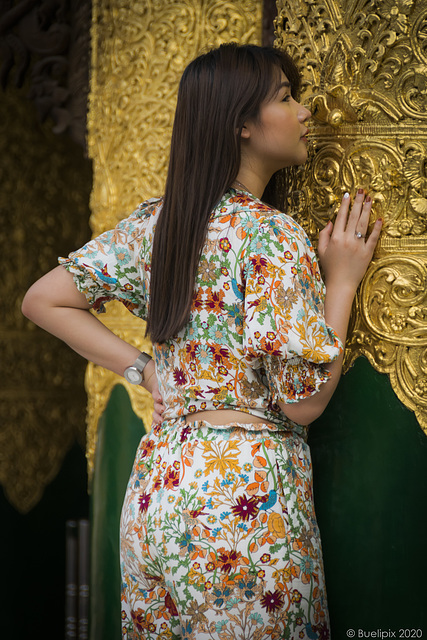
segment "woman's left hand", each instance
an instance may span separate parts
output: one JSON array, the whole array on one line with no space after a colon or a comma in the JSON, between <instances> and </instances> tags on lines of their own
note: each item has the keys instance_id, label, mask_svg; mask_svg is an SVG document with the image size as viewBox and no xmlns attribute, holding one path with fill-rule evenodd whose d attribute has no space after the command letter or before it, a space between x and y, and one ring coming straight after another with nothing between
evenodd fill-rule
<instances>
[{"instance_id":1,"label":"woman's left hand","mask_svg":"<svg viewBox=\"0 0 427 640\"><path fill-rule=\"evenodd\" d=\"M165 409L162 398L158 389L159 388L152 390L152 396L154 404L153 414L152 419L154 424L160 424L163 420L162 415Z\"/></svg>"},{"instance_id":2,"label":"woman's left hand","mask_svg":"<svg viewBox=\"0 0 427 640\"><path fill-rule=\"evenodd\" d=\"M144 388L152 395L154 406L152 419L154 424L159 424L163 421L162 415L165 409L161 395L159 391L158 381L157 379L154 361L153 359L149 361L144 370L144 381L140 384Z\"/></svg>"}]
</instances>

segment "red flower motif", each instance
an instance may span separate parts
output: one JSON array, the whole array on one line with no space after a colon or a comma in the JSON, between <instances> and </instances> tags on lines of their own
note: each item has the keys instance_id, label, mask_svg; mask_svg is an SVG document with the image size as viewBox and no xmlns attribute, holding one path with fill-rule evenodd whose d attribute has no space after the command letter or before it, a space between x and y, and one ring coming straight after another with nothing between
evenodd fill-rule
<instances>
[{"instance_id":1,"label":"red flower motif","mask_svg":"<svg viewBox=\"0 0 427 640\"><path fill-rule=\"evenodd\" d=\"M317 632L319 640L329 640L330 636L329 629L326 623L325 622L321 622L321 623L312 626L312 631Z\"/></svg>"},{"instance_id":2,"label":"red flower motif","mask_svg":"<svg viewBox=\"0 0 427 640\"><path fill-rule=\"evenodd\" d=\"M231 197L229 201L232 203L237 203L243 205L248 205L252 202L249 196L245 194L241 195L237 195L233 197Z\"/></svg>"},{"instance_id":3,"label":"red flower motif","mask_svg":"<svg viewBox=\"0 0 427 640\"><path fill-rule=\"evenodd\" d=\"M202 299L203 294L204 292L203 288L199 288L195 293L194 291L193 297L192 308L199 310L199 309L203 308L204 303Z\"/></svg>"},{"instance_id":4,"label":"red flower motif","mask_svg":"<svg viewBox=\"0 0 427 640\"><path fill-rule=\"evenodd\" d=\"M268 263L266 258L261 255L258 255L253 257L249 260L250 262L253 266L256 274L263 273Z\"/></svg>"},{"instance_id":5,"label":"red flower motif","mask_svg":"<svg viewBox=\"0 0 427 640\"><path fill-rule=\"evenodd\" d=\"M190 341L186 343L187 362L194 359L196 354L196 349L199 343L196 341Z\"/></svg>"},{"instance_id":6,"label":"red flower motif","mask_svg":"<svg viewBox=\"0 0 427 640\"><path fill-rule=\"evenodd\" d=\"M141 513L145 513L146 512L151 501L151 494L149 493L145 493L140 496L138 500L139 504L139 509Z\"/></svg>"},{"instance_id":7,"label":"red flower motif","mask_svg":"<svg viewBox=\"0 0 427 640\"><path fill-rule=\"evenodd\" d=\"M261 340L261 347L263 351L264 351L270 355L274 355L278 356L281 355L281 344L279 340L271 341L267 340L263 337Z\"/></svg>"},{"instance_id":8,"label":"red flower motif","mask_svg":"<svg viewBox=\"0 0 427 640\"><path fill-rule=\"evenodd\" d=\"M164 487L168 489L172 489L178 486L179 484L179 471L176 470L170 465L167 470L165 475L164 482Z\"/></svg>"},{"instance_id":9,"label":"red flower motif","mask_svg":"<svg viewBox=\"0 0 427 640\"><path fill-rule=\"evenodd\" d=\"M203 514L204 508L205 510L205 505L203 506L198 508L198 509L190 511L190 514L192 518L196 518L200 515L206 515L208 514Z\"/></svg>"},{"instance_id":10,"label":"red flower motif","mask_svg":"<svg viewBox=\"0 0 427 640\"><path fill-rule=\"evenodd\" d=\"M227 363L229 364L230 353L228 349L224 347L217 345L212 345L211 350L213 353L214 362L219 365L224 365Z\"/></svg>"},{"instance_id":11,"label":"red flower motif","mask_svg":"<svg viewBox=\"0 0 427 640\"><path fill-rule=\"evenodd\" d=\"M141 609L136 610L138 611L131 611L131 616L134 624L138 630L138 631L142 632L147 626L145 619L145 614L143 610Z\"/></svg>"},{"instance_id":12,"label":"red flower motif","mask_svg":"<svg viewBox=\"0 0 427 640\"><path fill-rule=\"evenodd\" d=\"M154 491L156 491L160 489L162 482L162 478L159 472L159 475L157 475L154 481L153 486Z\"/></svg>"},{"instance_id":13,"label":"red flower motif","mask_svg":"<svg viewBox=\"0 0 427 640\"><path fill-rule=\"evenodd\" d=\"M185 384L187 381L183 370L175 367L173 375L175 382L176 386L181 386Z\"/></svg>"},{"instance_id":14,"label":"red flower motif","mask_svg":"<svg viewBox=\"0 0 427 640\"><path fill-rule=\"evenodd\" d=\"M180 442L183 443L187 440L188 436L191 432L191 428L188 426L187 426L182 430L180 438Z\"/></svg>"},{"instance_id":15,"label":"red flower motif","mask_svg":"<svg viewBox=\"0 0 427 640\"><path fill-rule=\"evenodd\" d=\"M295 588L292 592L292 602L294 603L298 603L300 602L302 598L302 594L296 589Z\"/></svg>"},{"instance_id":16,"label":"red flower motif","mask_svg":"<svg viewBox=\"0 0 427 640\"><path fill-rule=\"evenodd\" d=\"M262 607L266 609L268 613L272 613L277 609L283 606L284 600L283 594L276 590L273 592L267 591L261 599L261 603Z\"/></svg>"},{"instance_id":17,"label":"red flower motif","mask_svg":"<svg viewBox=\"0 0 427 640\"><path fill-rule=\"evenodd\" d=\"M237 498L237 505L232 507L231 510L233 514L240 517L244 521L255 518L259 510L257 504L259 499L255 497L246 498L248 496L244 495Z\"/></svg>"},{"instance_id":18,"label":"red flower motif","mask_svg":"<svg viewBox=\"0 0 427 640\"><path fill-rule=\"evenodd\" d=\"M165 605L172 617L173 616L178 616L178 611L173 600L171 596L168 591L165 597Z\"/></svg>"},{"instance_id":19,"label":"red flower motif","mask_svg":"<svg viewBox=\"0 0 427 640\"><path fill-rule=\"evenodd\" d=\"M147 440L149 441L144 442L141 448L141 453L140 457L143 458L150 455L152 452L154 448L154 442L151 440Z\"/></svg>"},{"instance_id":20,"label":"red flower motif","mask_svg":"<svg viewBox=\"0 0 427 640\"><path fill-rule=\"evenodd\" d=\"M232 551L227 551L223 548L220 550L224 551L218 556L218 565L221 571L226 573L230 573L232 569L236 569L239 564L240 559L242 555L241 553L234 550Z\"/></svg>"},{"instance_id":21,"label":"red flower motif","mask_svg":"<svg viewBox=\"0 0 427 640\"><path fill-rule=\"evenodd\" d=\"M223 299L225 295L223 291L221 290L217 292L208 289L207 293L208 299L206 303L206 307L215 313L220 314L224 309L224 304Z\"/></svg>"},{"instance_id":22,"label":"red flower motif","mask_svg":"<svg viewBox=\"0 0 427 640\"><path fill-rule=\"evenodd\" d=\"M231 245L228 239L226 238L222 238L219 243L219 245L222 251L223 251L226 253L228 253L231 248Z\"/></svg>"}]
</instances>

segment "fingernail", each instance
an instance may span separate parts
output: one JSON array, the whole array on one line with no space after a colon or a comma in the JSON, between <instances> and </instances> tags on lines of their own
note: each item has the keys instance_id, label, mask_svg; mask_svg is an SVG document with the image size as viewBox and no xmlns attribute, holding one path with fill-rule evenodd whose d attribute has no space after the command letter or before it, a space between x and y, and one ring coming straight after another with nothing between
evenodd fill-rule
<instances>
[{"instance_id":1,"label":"fingernail","mask_svg":"<svg viewBox=\"0 0 427 640\"><path fill-rule=\"evenodd\" d=\"M372 202L372 200L370 196L367 196L365 200L366 203L368 203Z\"/></svg>"},{"instance_id":2,"label":"fingernail","mask_svg":"<svg viewBox=\"0 0 427 640\"><path fill-rule=\"evenodd\" d=\"M344 196L343 197L344 199L348 199L350 196L348 192L345 192Z\"/></svg>"},{"instance_id":3,"label":"fingernail","mask_svg":"<svg viewBox=\"0 0 427 640\"><path fill-rule=\"evenodd\" d=\"M362 194L364 193L364 189L363 188L359 188L357 192L358 194Z\"/></svg>"}]
</instances>

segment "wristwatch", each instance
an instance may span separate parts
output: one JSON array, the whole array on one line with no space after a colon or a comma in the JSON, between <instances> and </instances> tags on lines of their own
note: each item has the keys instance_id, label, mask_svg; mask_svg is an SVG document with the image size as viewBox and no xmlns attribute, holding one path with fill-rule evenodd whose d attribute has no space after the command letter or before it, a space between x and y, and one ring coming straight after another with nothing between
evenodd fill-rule
<instances>
[{"instance_id":1,"label":"wristwatch","mask_svg":"<svg viewBox=\"0 0 427 640\"><path fill-rule=\"evenodd\" d=\"M126 380L130 383L135 385L139 385L144 379L143 373L146 366L152 358L148 353L142 352L138 357L132 366L127 367L124 371L124 376Z\"/></svg>"}]
</instances>

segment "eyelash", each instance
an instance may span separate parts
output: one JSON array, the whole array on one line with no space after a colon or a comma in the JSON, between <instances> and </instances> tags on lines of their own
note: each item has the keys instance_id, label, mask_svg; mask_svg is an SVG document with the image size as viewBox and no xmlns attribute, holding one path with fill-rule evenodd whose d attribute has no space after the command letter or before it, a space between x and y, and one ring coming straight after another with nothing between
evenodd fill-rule
<instances>
[{"instance_id":1,"label":"eyelash","mask_svg":"<svg viewBox=\"0 0 427 640\"><path fill-rule=\"evenodd\" d=\"M290 94L286 94L288 95L285 95L282 101L285 102L289 101L291 99L291 95Z\"/></svg>"}]
</instances>

